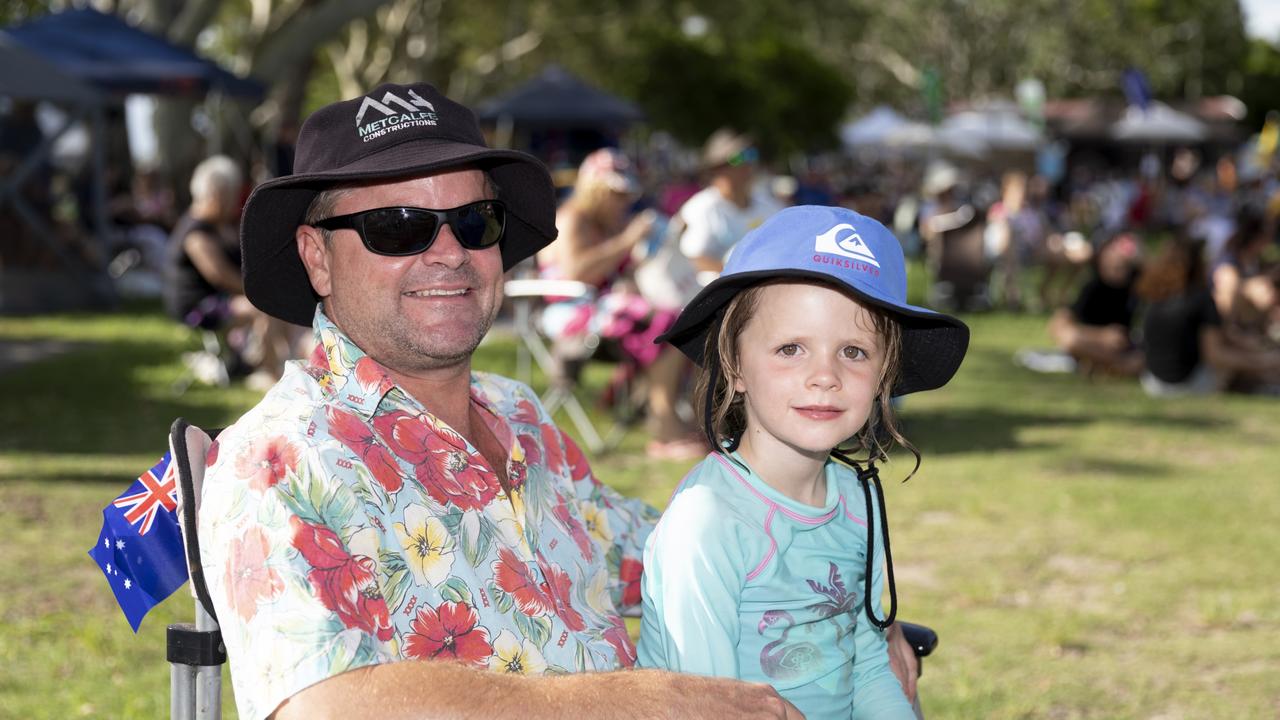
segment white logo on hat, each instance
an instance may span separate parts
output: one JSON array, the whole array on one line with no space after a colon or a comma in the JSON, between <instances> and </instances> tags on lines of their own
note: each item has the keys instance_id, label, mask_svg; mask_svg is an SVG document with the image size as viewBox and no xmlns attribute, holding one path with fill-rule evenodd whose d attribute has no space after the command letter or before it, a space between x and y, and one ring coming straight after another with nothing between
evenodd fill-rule
<instances>
[{"instance_id":1,"label":"white logo on hat","mask_svg":"<svg viewBox=\"0 0 1280 720\"><path fill-rule=\"evenodd\" d=\"M837 225L815 238L815 251L818 252L837 255L862 261L879 268L879 264L872 252L852 225L846 223ZM842 231L848 231L847 235L839 237Z\"/></svg>"},{"instance_id":2,"label":"white logo on hat","mask_svg":"<svg viewBox=\"0 0 1280 720\"><path fill-rule=\"evenodd\" d=\"M409 127L436 126L438 118L434 106L411 89L406 91L409 97L408 101L389 91L385 93L381 102L367 95L362 102L356 118L357 131L363 141L367 142L395 131ZM362 124L365 114L370 107L382 113L384 117ZM393 105L403 109L394 109Z\"/></svg>"},{"instance_id":3,"label":"white logo on hat","mask_svg":"<svg viewBox=\"0 0 1280 720\"><path fill-rule=\"evenodd\" d=\"M389 91L384 94L381 103L368 95L364 98L356 118L356 125L359 126L367 110L372 107L387 116L397 115L400 111L391 109L390 105L396 105L409 113L417 112L419 108L434 112L436 110L431 103L422 98L410 88L408 94L411 100L407 101Z\"/></svg>"}]
</instances>

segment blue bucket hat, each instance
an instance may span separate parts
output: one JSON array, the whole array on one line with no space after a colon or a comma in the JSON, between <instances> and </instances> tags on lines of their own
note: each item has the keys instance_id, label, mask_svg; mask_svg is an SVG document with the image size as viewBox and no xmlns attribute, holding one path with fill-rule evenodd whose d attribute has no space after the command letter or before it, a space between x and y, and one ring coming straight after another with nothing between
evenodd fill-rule
<instances>
[{"instance_id":1,"label":"blue bucket hat","mask_svg":"<svg viewBox=\"0 0 1280 720\"><path fill-rule=\"evenodd\" d=\"M725 308L737 294L757 284L782 279L813 280L844 290L861 302L892 314L902 325L901 373L891 393L895 396L941 387L951 379L963 360L969 341L969 328L957 318L908 304L905 264L901 245L893 234L878 221L841 207L797 206L781 210L743 238L733 250L720 277L705 287L682 311L674 326L656 342L669 342L700 366L707 334L717 326Z\"/></svg>"}]
</instances>

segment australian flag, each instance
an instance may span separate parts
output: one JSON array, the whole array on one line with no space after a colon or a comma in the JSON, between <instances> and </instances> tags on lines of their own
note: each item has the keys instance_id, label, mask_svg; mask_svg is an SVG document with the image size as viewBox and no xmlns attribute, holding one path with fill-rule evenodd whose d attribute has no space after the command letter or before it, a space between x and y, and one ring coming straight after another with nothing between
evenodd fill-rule
<instances>
[{"instance_id":1,"label":"australian flag","mask_svg":"<svg viewBox=\"0 0 1280 720\"><path fill-rule=\"evenodd\" d=\"M184 546L177 518L177 487L175 469L171 463L170 453L166 453L160 462L140 477L120 496L103 510L104 520L98 543L88 552L102 570L132 628L136 633L144 615L188 580Z\"/></svg>"}]
</instances>

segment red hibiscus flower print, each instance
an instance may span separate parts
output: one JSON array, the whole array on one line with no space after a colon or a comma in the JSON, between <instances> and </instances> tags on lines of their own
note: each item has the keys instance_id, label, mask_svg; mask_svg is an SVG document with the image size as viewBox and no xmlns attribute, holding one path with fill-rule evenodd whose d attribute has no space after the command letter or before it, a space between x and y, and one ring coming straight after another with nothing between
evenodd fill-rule
<instances>
[{"instance_id":1,"label":"red hibiscus flower print","mask_svg":"<svg viewBox=\"0 0 1280 720\"><path fill-rule=\"evenodd\" d=\"M419 464L429 457L428 440L435 435L425 419L420 416L411 414L402 410L398 410L377 416L372 421L377 433L391 450L398 456L412 464Z\"/></svg>"},{"instance_id":2,"label":"red hibiscus flower print","mask_svg":"<svg viewBox=\"0 0 1280 720\"><path fill-rule=\"evenodd\" d=\"M336 613L345 626L374 634L380 640L389 640L393 634L386 602L376 581L376 567L373 559L366 556L349 554L338 536L330 528L310 523L293 516L291 523L294 533L292 544L312 567L307 576L318 599L330 610Z\"/></svg>"},{"instance_id":3,"label":"red hibiscus flower print","mask_svg":"<svg viewBox=\"0 0 1280 720\"><path fill-rule=\"evenodd\" d=\"M541 463L542 457L541 447L538 439L528 434L522 433L518 433L516 438L524 453L526 464L533 465L537 465Z\"/></svg>"},{"instance_id":4,"label":"red hibiscus flower print","mask_svg":"<svg viewBox=\"0 0 1280 720\"><path fill-rule=\"evenodd\" d=\"M231 605L246 622L255 617L259 600L273 600L282 592L284 585L281 576L266 563L270 550L267 538L261 528L251 528L242 536L234 540L232 544L224 582L230 596Z\"/></svg>"},{"instance_id":5,"label":"red hibiscus flower print","mask_svg":"<svg viewBox=\"0 0 1280 720\"><path fill-rule=\"evenodd\" d=\"M428 607L421 609L411 624L411 632L406 636L405 655L412 658L457 660L470 665L485 666L493 651L488 638L488 630L478 626L479 617L474 608L466 604L447 601L435 609Z\"/></svg>"},{"instance_id":6,"label":"red hibiscus flower print","mask_svg":"<svg viewBox=\"0 0 1280 720\"><path fill-rule=\"evenodd\" d=\"M355 414L331 406L326 409L330 432L350 450L358 455L378 483L389 493L399 492L403 485L403 479L398 465L388 449L378 442L372 428Z\"/></svg>"},{"instance_id":7,"label":"red hibiscus flower print","mask_svg":"<svg viewBox=\"0 0 1280 720\"><path fill-rule=\"evenodd\" d=\"M507 473L508 485L514 491L520 489L524 484L527 479L527 463L510 459L507 464Z\"/></svg>"},{"instance_id":8,"label":"red hibiscus flower print","mask_svg":"<svg viewBox=\"0 0 1280 720\"><path fill-rule=\"evenodd\" d=\"M551 606L549 599L544 594L528 565L507 548L501 548L499 552L499 559L493 563L495 581L499 588L511 595L518 609L527 616L538 616L546 613Z\"/></svg>"},{"instance_id":9,"label":"red hibiscus flower print","mask_svg":"<svg viewBox=\"0 0 1280 720\"><path fill-rule=\"evenodd\" d=\"M552 610L571 631L579 631L585 628L583 617L571 606L571 589L572 581L559 565L548 562L539 554L536 559L546 581L542 585L542 591L552 605Z\"/></svg>"},{"instance_id":10,"label":"red hibiscus flower print","mask_svg":"<svg viewBox=\"0 0 1280 720\"><path fill-rule=\"evenodd\" d=\"M602 637L614 647L621 666L625 668L633 667L637 658L637 651L626 630L623 620L617 616L610 616L608 620L611 626L602 633Z\"/></svg>"},{"instance_id":11,"label":"red hibiscus flower print","mask_svg":"<svg viewBox=\"0 0 1280 720\"><path fill-rule=\"evenodd\" d=\"M432 457L415 468L416 476L433 499L445 505L452 504L464 510L476 510L484 508L497 494L500 486L493 474L487 468L472 463L470 454L441 442L438 447L432 449Z\"/></svg>"},{"instance_id":12,"label":"red hibiscus flower print","mask_svg":"<svg viewBox=\"0 0 1280 720\"><path fill-rule=\"evenodd\" d=\"M511 420L518 423L530 424L535 425L539 423L539 415L535 406L529 399L523 399L516 403L516 412L511 416Z\"/></svg>"},{"instance_id":13,"label":"red hibiscus flower print","mask_svg":"<svg viewBox=\"0 0 1280 720\"><path fill-rule=\"evenodd\" d=\"M571 479L575 482L579 482L589 477L594 485L600 485L599 481L590 473L590 466L584 454L570 436L563 435L565 446L565 460L568 465Z\"/></svg>"},{"instance_id":14,"label":"red hibiscus flower print","mask_svg":"<svg viewBox=\"0 0 1280 720\"><path fill-rule=\"evenodd\" d=\"M634 606L640 604L642 598L641 589L641 581L643 566L641 561L631 558L622 558L619 568L619 579L623 586L622 602L623 606Z\"/></svg>"},{"instance_id":15,"label":"red hibiscus flower print","mask_svg":"<svg viewBox=\"0 0 1280 720\"><path fill-rule=\"evenodd\" d=\"M286 474L296 468L300 455L299 449L280 435L265 439L256 439L247 444L236 459L235 466L237 477L249 480L251 488L260 492L274 486L283 479Z\"/></svg>"},{"instance_id":16,"label":"red hibiscus flower print","mask_svg":"<svg viewBox=\"0 0 1280 720\"><path fill-rule=\"evenodd\" d=\"M368 356L363 356L356 362L354 376L361 389L366 393L376 393L380 395L385 394L394 383L388 376L381 365Z\"/></svg>"},{"instance_id":17,"label":"red hibiscus flower print","mask_svg":"<svg viewBox=\"0 0 1280 720\"><path fill-rule=\"evenodd\" d=\"M553 474L560 474L564 468L564 456L561 446L561 435L555 427L550 425L542 425L540 429L543 443L546 453L545 464L549 472Z\"/></svg>"},{"instance_id":18,"label":"red hibiscus flower print","mask_svg":"<svg viewBox=\"0 0 1280 720\"><path fill-rule=\"evenodd\" d=\"M564 496L557 492L557 503L552 512L561 524L570 534L577 545L580 551L588 562L592 560L594 547L583 524L571 511Z\"/></svg>"}]
</instances>

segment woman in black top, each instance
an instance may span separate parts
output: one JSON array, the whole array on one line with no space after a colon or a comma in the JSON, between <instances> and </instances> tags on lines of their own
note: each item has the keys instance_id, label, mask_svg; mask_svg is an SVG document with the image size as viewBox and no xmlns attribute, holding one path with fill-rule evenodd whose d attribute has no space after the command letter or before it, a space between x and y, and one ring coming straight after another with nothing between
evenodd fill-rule
<instances>
[{"instance_id":1,"label":"woman in black top","mask_svg":"<svg viewBox=\"0 0 1280 720\"><path fill-rule=\"evenodd\" d=\"M1160 396L1208 393L1227 388L1247 389L1280 383L1280 349L1262 351L1235 346L1228 342L1222 331L1222 321L1207 283L1202 244L1183 238L1174 238L1166 243L1159 254L1148 266L1137 283L1137 294L1149 303L1143 327L1146 347L1146 369L1142 376L1142 384L1149 394Z\"/></svg>"},{"instance_id":2,"label":"woman in black top","mask_svg":"<svg viewBox=\"0 0 1280 720\"><path fill-rule=\"evenodd\" d=\"M1050 320L1049 332L1060 349L1069 354L1084 368L1120 375L1136 376L1143 367L1143 355L1132 339L1132 325L1137 303L1133 288L1139 261L1139 245L1131 234L1119 233L1107 240L1094 254L1093 274L1071 307L1058 309Z\"/></svg>"},{"instance_id":3,"label":"woman in black top","mask_svg":"<svg viewBox=\"0 0 1280 720\"><path fill-rule=\"evenodd\" d=\"M254 337L258 356L251 360L256 369L249 379L250 386L266 387L280 377L289 352L288 332L284 323L257 310L244 295L240 266L240 249L237 230L243 176L235 162L226 156L212 156L196 166L191 181L192 204L177 222L171 237L166 261L164 299L166 310L171 316L189 326L212 330L219 330L246 325Z\"/></svg>"}]
</instances>

